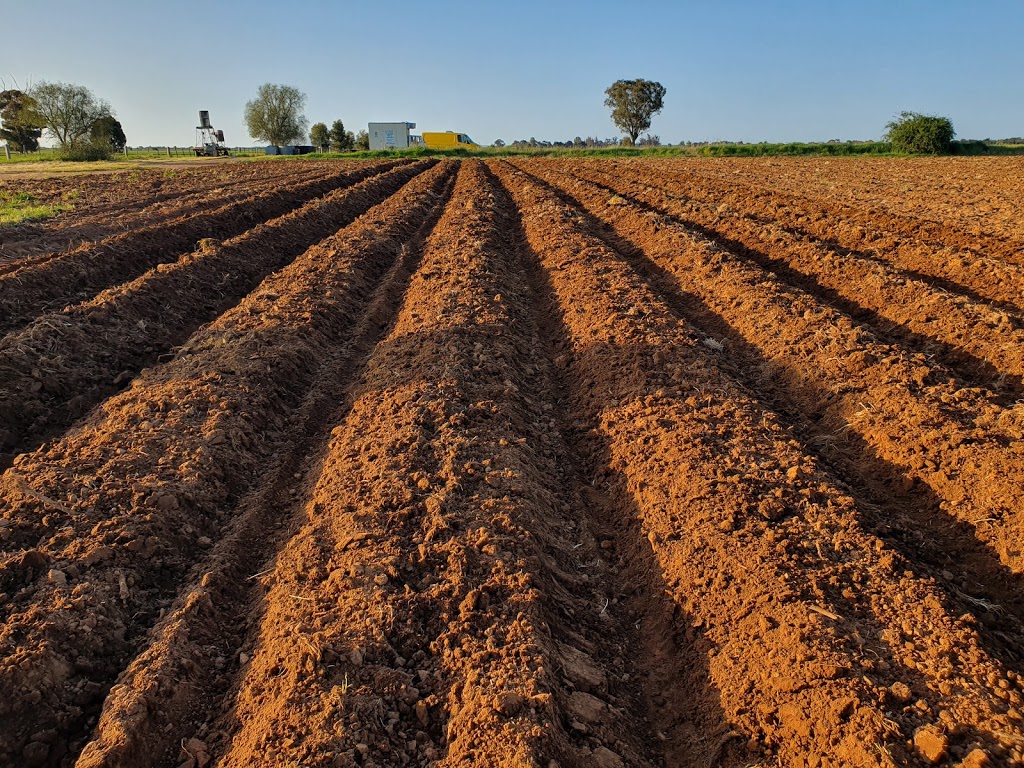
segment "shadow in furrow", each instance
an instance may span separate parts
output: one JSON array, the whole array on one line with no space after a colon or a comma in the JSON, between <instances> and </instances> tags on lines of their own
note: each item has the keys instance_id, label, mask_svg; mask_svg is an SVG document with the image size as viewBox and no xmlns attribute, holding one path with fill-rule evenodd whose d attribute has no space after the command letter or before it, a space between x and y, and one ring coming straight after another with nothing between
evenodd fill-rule
<instances>
[{"instance_id":1,"label":"shadow in furrow","mask_svg":"<svg viewBox=\"0 0 1024 768\"><path fill-rule=\"evenodd\" d=\"M349 342L322 366L289 427L286 438L259 485L241 501L229 528L208 557L193 570L174 607L153 632L150 643L120 677L117 694L107 701L93 741L86 746L77 765L130 768L158 755L155 765L177 766L178 746L212 717L219 706L230 709L239 671L237 650L248 627L259 627L266 609L261 583L253 576L271 567L282 545L300 526L306 493L290 494L291 489L312 487L319 477L325 457L323 452L333 426L343 421L352 403L348 396L352 383L357 382L377 344L390 333L412 276L418 268L426 238L436 225L454 186L454 173L437 199L436 208L404 248L402 258L389 269L352 332Z\"/></svg>"},{"instance_id":2,"label":"shadow in furrow","mask_svg":"<svg viewBox=\"0 0 1024 768\"><path fill-rule=\"evenodd\" d=\"M832 236L818 234L810 229L775 217L772 213L756 211L746 208L734 214L759 226L777 228L800 240L813 243L841 257L872 263L892 272L897 276L921 282L953 295L957 295L977 303L1019 313L1022 305L1011 300L1001 300L985 295L957 280L918 270L905 266L898 257L886 258L884 248L873 246L862 248L846 246ZM670 199L686 204L707 207L715 205L715 193L711 189L699 197L690 196L690 192L668 191L662 186L636 178L630 178L631 182L647 187ZM934 253L934 247L924 243L918 245L933 250L932 257L942 258L942 252ZM606 176L612 175L602 169L592 168L593 172ZM1014 328L1021 327L1019 317L1012 317ZM758 202L766 206L765 200L756 199L754 205ZM1014 265L1004 262L1008 267L1020 269ZM789 215L793 215L792 209L784 209ZM954 246L942 246L943 251Z\"/></svg>"},{"instance_id":3,"label":"shadow in furrow","mask_svg":"<svg viewBox=\"0 0 1024 768\"><path fill-rule=\"evenodd\" d=\"M954 295L961 296L976 303L998 308L1016 315L1009 318L1014 328L1019 329L1023 326L1019 315L1024 308L1022 304L993 298L982 294L968 286L950 279L902 266L898 266L891 262L868 251L853 249L845 246L833 238L821 237L803 228L792 226L781 226L784 230L795 236L820 245L838 256L872 262L883 266L888 269L896 269L901 276L929 285L938 290ZM760 221L762 217L755 217Z\"/></svg>"},{"instance_id":4,"label":"shadow in furrow","mask_svg":"<svg viewBox=\"0 0 1024 768\"><path fill-rule=\"evenodd\" d=\"M608 185L588 178L587 182L599 187L610 194L619 195L638 208L665 218L701 236L734 255L748 260L783 281L815 297L864 325L872 335L898 342L929 357L934 357L945 366L954 370L956 376L970 386L979 386L992 391L993 401L1004 407L1012 406L1024 388L1024 378L1000 371L991 363L943 341L915 332L903 325L883 317L877 312L844 297L835 290L822 285L813 276L796 270L787 264L707 226L664 210ZM1007 389L1013 392L999 391Z\"/></svg>"},{"instance_id":5,"label":"shadow in furrow","mask_svg":"<svg viewBox=\"0 0 1024 768\"><path fill-rule=\"evenodd\" d=\"M37 318L25 328L0 339L0 378L6 378L7 388L0 395L0 470L6 469L17 454L28 452L57 436L98 403L131 383L136 371L159 360L166 360L196 329L230 309L271 274L292 262L309 248L340 230L433 163L402 166L329 194L213 248L201 248L185 255L173 264L151 270L131 282L105 291L93 300Z\"/></svg>"},{"instance_id":6,"label":"shadow in furrow","mask_svg":"<svg viewBox=\"0 0 1024 768\"><path fill-rule=\"evenodd\" d=\"M157 226L141 228L55 255L52 259L26 264L0 277L0 332L7 333L25 326L35 317L95 296L107 288L135 278L149 269L178 259L185 252L191 251L198 241L211 238L224 239L239 235L261 222L284 214L300 205L341 187L349 186L393 167L395 163L382 164L338 172L325 177L281 186L243 200L223 205L208 211L200 211Z\"/></svg>"},{"instance_id":7,"label":"shadow in furrow","mask_svg":"<svg viewBox=\"0 0 1024 768\"><path fill-rule=\"evenodd\" d=\"M744 766L751 761L745 742L725 714L710 675L707 656L713 644L704 638L699 626L671 596L672 590L663 577L663 570L641 526L642 513L627 486L627 478L611 469L611 444L598 437L596 443L587 441L588 416L575 408L575 391L581 384L570 371L553 377L555 418L567 428L562 431L571 453L570 462L578 465L572 475L578 478L584 523L604 543L611 583L607 585L609 599L618 601L611 609L625 626L632 627L630 640L636 655L626 661L636 677L634 695L643 708L643 719L649 722L664 764L670 768L695 768L699 766ZM554 289L540 259L527 243L519 211L510 199L506 204L515 212L515 223L530 293L534 296L532 316L552 371L558 371L557 359L573 345ZM602 491L582 478L605 476ZM598 366L604 351L595 352Z\"/></svg>"},{"instance_id":8,"label":"shadow in furrow","mask_svg":"<svg viewBox=\"0 0 1024 768\"><path fill-rule=\"evenodd\" d=\"M596 219L571 194L530 176L578 211L586 228L622 255L675 314L709 336L728 339L731 358L717 361L734 378L781 415L795 431L805 449L832 469L833 474L847 483L865 517L865 528L887 542L916 568L925 567L925 574L935 579L948 597L945 609L953 616L969 612L979 620L979 635L985 640L985 650L1011 670L1024 671L1024 576L1016 575L1001 563L997 553L976 538L972 527L942 510L939 497L923 482L905 491L905 470L879 456L875 448L852 429L836 436L823 414L813 414L805 403L826 403L829 396L799 370L772 361L695 295L684 290L674 276L645 255L639 247L617 235L607 224Z\"/></svg>"},{"instance_id":9,"label":"shadow in furrow","mask_svg":"<svg viewBox=\"0 0 1024 768\"><path fill-rule=\"evenodd\" d=\"M768 183L747 178L741 181L731 174L727 177L717 174L710 174L712 183L726 183L734 190L742 187L750 195L797 211L806 215L816 215L842 220L872 228L880 227L916 241L924 246L938 250L950 248L962 249L977 254L993 254L1010 264L1022 264L1019 254L1024 247L1024 243L1011 237L993 232L974 231L976 224L951 223L947 220L933 219L907 213L881 212L875 207L880 201L872 195L870 201L860 197L859 205L851 205L833 200L824 199L805 189L798 193L790 189L781 191L774 181ZM691 184L694 180L693 170L688 168L685 174L672 170L669 175ZM708 172L704 167L697 175Z\"/></svg>"}]
</instances>

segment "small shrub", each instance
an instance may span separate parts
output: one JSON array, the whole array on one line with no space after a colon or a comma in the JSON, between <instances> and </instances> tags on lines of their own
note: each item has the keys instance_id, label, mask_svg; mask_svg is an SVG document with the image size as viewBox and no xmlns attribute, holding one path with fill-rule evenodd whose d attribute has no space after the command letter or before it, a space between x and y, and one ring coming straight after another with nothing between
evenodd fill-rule
<instances>
[{"instance_id":1,"label":"small shrub","mask_svg":"<svg viewBox=\"0 0 1024 768\"><path fill-rule=\"evenodd\" d=\"M58 160L67 161L90 162L95 161L110 160L112 155L112 149L109 142L83 140L70 143L58 149L56 156Z\"/></svg>"},{"instance_id":2,"label":"small shrub","mask_svg":"<svg viewBox=\"0 0 1024 768\"><path fill-rule=\"evenodd\" d=\"M898 118L887 124L886 140L891 143L894 151L912 154L928 154L935 155L952 153L952 144L955 133L952 123L948 118L904 111Z\"/></svg>"}]
</instances>

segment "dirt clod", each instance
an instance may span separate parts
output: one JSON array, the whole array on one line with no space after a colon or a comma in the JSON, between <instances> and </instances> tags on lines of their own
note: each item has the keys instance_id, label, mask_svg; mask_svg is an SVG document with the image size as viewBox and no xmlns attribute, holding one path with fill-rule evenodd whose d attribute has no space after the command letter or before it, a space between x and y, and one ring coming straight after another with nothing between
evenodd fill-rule
<instances>
[{"instance_id":1,"label":"dirt clod","mask_svg":"<svg viewBox=\"0 0 1024 768\"><path fill-rule=\"evenodd\" d=\"M897 701L905 703L911 701L913 697L913 693L910 687L905 683L901 681L895 681L890 687L890 691Z\"/></svg>"},{"instance_id":2,"label":"dirt clod","mask_svg":"<svg viewBox=\"0 0 1024 768\"><path fill-rule=\"evenodd\" d=\"M975 748L968 753L959 764L959 768L985 768L991 764L987 753L983 750L979 748Z\"/></svg>"},{"instance_id":3,"label":"dirt clod","mask_svg":"<svg viewBox=\"0 0 1024 768\"><path fill-rule=\"evenodd\" d=\"M569 713L582 722L590 724L597 724L605 717L607 710L606 704L595 696L578 690L570 695L567 707Z\"/></svg>"},{"instance_id":4,"label":"dirt clod","mask_svg":"<svg viewBox=\"0 0 1024 768\"><path fill-rule=\"evenodd\" d=\"M429 725L429 709L427 704L423 699L416 701L415 709L417 718L421 725L425 727Z\"/></svg>"},{"instance_id":5,"label":"dirt clod","mask_svg":"<svg viewBox=\"0 0 1024 768\"><path fill-rule=\"evenodd\" d=\"M602 746L594 750L591 755L592 764L597 768L624 768L625 764L620 756L606 747Z\"/></svg>"},{"instance_id":6,"label":"dirt clod","mask_svg":"<svg viewBox=\"0 0 1024 768\"><path fill-rule=\"evenodd\" d=\"M33 570L37 571L45 567L48 562L47 556L43 553L37 550L29 550L24 552L19 561L19 567L23 570Z\"/></svg>"},{"instance_id":7,"label":"dirt clod","mask_svg":"<svg viewBox=\"0 0 1024 768\"><path fill-rule=\"evenodd\" d=\"M31 742L22 749L22 758L26 767L31 768L35 768L39 766L43 766L47 761L50 749L47 744L39 742Z\"/></svg>"},{"instance_id":8,"label":"dirt clod","mask_svg":"<svg viewBox=\"0 0 1024 768\"><path fill-rule=\"evenodd\" d=\"M921 756L932 764L937 764L945 757L948 744L948 739L942 732L933 726L925 726L916 730L914 734L914 745Z\"/></svg>"}]
</instances>

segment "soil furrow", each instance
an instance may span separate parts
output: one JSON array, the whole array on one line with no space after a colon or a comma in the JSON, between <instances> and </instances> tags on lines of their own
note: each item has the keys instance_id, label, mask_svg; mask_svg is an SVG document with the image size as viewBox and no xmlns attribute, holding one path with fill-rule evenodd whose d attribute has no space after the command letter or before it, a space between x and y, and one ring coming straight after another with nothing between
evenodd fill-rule
<instances>
[{"instance_id":1,"label":"soil furrow","mask_svg":"<svg viewBox=\"0 0 1024 768\"><path fill-rule=\"evenodd\" d=\"M186 572L221 533L241 495L250 489L285 437L286 420L300 405L322 361L349 337L376 286L399 256L403 245L438 205L455 168L445 162L414 179L398 193L267 280L242 303L192 338L190 345L173 362L148 371L55 444L19 458L0 479L5 560L0 569L4 622L0 632L0 681L13 695L0 703L0 760L43 752L41 763L58 763L61 754L78 750L109 686L136 650L143 635L180 589ZM40 744L33 734L58 734Z\"/></svg>"},{"instance_id":2,"label":"soil furrow","mask_svg":"<svg viewBox=\"0 0 1024 768\"><path fill-rule=\"evenodd\" d=\"M1004 409L992 404L983 392L961 388L920 357L910 357L878 341L838 312L783 284L686 229L627 203L612 204L599 186L562 177L560 186L592 214L610 223L634 251L634 262L648 273L661 271L675 281L679 307L690 317L704 316L704 328L717 330L736 346L727 352L747 356L739 365L758 390L767 389L789 415L813 425L815 441L861 485L907 502L915 526L922 526L947 546L968 557L956 564L970 580L972 594L979 588L1006 601L1020 619L1024 609L1017 594L1022 567L1022 522L1014 511L1024 485L1024 461L1015 444L1024 433L1024 408ZM723 346L715 337L707 338L711 346ZM975 535L990 551L971 542Z\"/></svg>"},{"instance_id":3,"label":"soil furrow","mask_svg":"<svg viewBox=\"0 0 1024 768\"><path fill-rule=\"evenodd\" d=\"M495 161L196 163L185 170L20 180L8 189L75 205L53 219L0 232L0 255L92 241L0 268L0 425L0 444L22 452L0 462L0 705L0 764L30 768L235 768L495 765L521 768L1024 767L1024 370L1019 205L1021 159L558 160L521 158ZM22 275L28 301L4 295Z\"/></svg>"},{"instance_id":4,"label":"soil furrow","mask_svg":"<svg viewBox=\"0 0 1024 768\"><path fill-rule=\"evenodd\" d=\"M999 451L1005 442L991 441L994 420L1004 415L976 393L951 386L903 387L895 383L947 378L935 369L926 374L922 360L912 360L852 326L845 318L803 296L783 294L752 277L737 285L729 272L695 285L689 273L683 274L677 261L705 259L683 235L670 233L647 216L623 211L621 206L605 206L605 195L576 188L566 197L612 225L612 230L590 221L591 228L618 249L679 316L696 325L706 342L723 347L719 362L793 424L805 446L828 464L852 486L871 529L944 586L950 611L974 613L987 649L1010 668L1019 670L1024 662L1024 601L1021 597L1024 580L1001 563L987 537L977 533L974 525L949 515L943 500L927 483L919 483L879 450L857 423L865 415L866 403L887 403L875 418L889 429L891 443L908 442L910 451L920 451L936 443L935 435L961 432L961 442L989 440L989 451ZM785 311L789 327L808 320L806 331L795 336L785 332L772 336L765 327ZM869 367L849 363L863 354L875 362ZM764 318L760 323L738 319L749 315ZM958 459L947 451L934 461ZM746 296L740 307L734 296ZM927 430L921 439L916 430Z\"/></svg>"},{"instance_id":5,"label":"soil furrow","mask_svg":"<svg viewBox=\"0 0 1024 768\"><path fill-rule=\"evenodd\" d=\"M127 205L127 212L119 216L124 209L120 201L107 206L87 207L86 211L80 211L76 201L75 208L44 221L23 223L5 232L0 240L0 255L7 254L0 264L0 276L30 266L38 266L74 250L126 231L142 227L151 228L156 223L169 221L193 214L202 209L213 210L260 193L268 187L290 186L297 182L323 179L335 174L338 169L321 166L304 175L295 173L279 177L258 176L228 184L229 193L222 184L202 191L181 195L171 195L172 202L162 206L161 201L166 196L158 195ZM132 210L135 206L147 213L144 217ZM24 254L19 258L11 258L11 254Z\"/></svg>"},{"instance_id":6,"label":"soil furrow","mask_svg":"<svg viewBox=\"0 0 1024 768\"><path fill-rule=\"evenodd\" d=\"M706 176L659 173L644 173L643 180L684 201L693 200L694 204L728 208L756 223L769 236L779 228L798 240L813 241L843 257L881 261L898 269L911 278L979 302L997 302L1007 309L1019 312L1024 305L1024 296L1021 289L1024 267L1000 258L985 249L985 245L972 238L966 246L923 243L911 231L877 212L866 214L861 210L852 216L848 206L839 210L775 191L727 181L716 182ZM625 170L631 178L638 178L629 166L606 166L616 174ZM998 249L997 254L1024 250L1021 244L1008 244L1006 249Z\"/></svg>"},{"instance_id":7,"label":"soil furrow","mask_svg":"<svg viewBox=\"0 0 1024 768\"><path fill-rule=\"evenodd\" d=\"M284 186L296 181L327 177L337 171L326 164L291 169L286 173L276 173L270 164L250 164L251 168L232 168L227 182L219 175L189 172L184 178L173 177L169 185L166 179L158 179L145 186L157 189L179 185L170 191L147 195L139 185L121 180L118 186L131 191L137 197L99 205L84 197L90 195L89 189L82 193L74 182L64 188L61 195L51 196L50 202L61 203L69 193L68 186L73 188L72 210L42 222L29 222L0 230L0 275L29 264L41 263L75 247L142 226L148 227L206 208L214 208L249 197L270 186ZM206 188L196 192L195 186Z\"/></svg>"},{"instance_id":8,"label":"soil furrow","mask_svg":"<svg viewBox=\"0 0 1024 768\"><path fill-rule=\"evenodd\" d=\"M952 296L881 262L838 253L817 242L802 240L776 226L765 226L721 206L713 211L705 205L683 203L657 186L597 170L597 180L607 186L610 194L619 194L651 206L687 226L695 227L724 247L749 258L805 290L837 305L856 319L873 324L881 330L958 369L966 375L993 387L1008 386L1018 393L1024 388L1024 333L1018 320L1004 312L962 297ZM581 177L593 180L593 174L582 172Z\"/></svg>"},{"instance_id":9,"label":"soil furrow","mask_svg":"<svg viewBox=\"0 0 1024 768\"><path fill-rule=\"evenodd\" d=\"M739 187L752 194L769 191L778 195L786 195L793 204L804 212L807 221L826 219L846 221L869 232L881 231L912 239L935 249L950 248L1006 259L1014 263L1022 264L1024 243L1014 205L1015 193L1006 189L1002 207L1005 222L1016 226L1007 227L994 216L988 200L971 201L962 196L962 190L929 189L921 183L921 160L910 163L899 160L863 163L832 162L830 176L831 193L823 199L808 183L807 162L742 164L758 170L754 178L737 178L737 163L682 163L667 161L658 165L686 177L693 175ZM1019 176L1020 159L987 159L980 163L991 169L1004 168L1001 183ZM910 182L888 190L876 189L881 180L895 180L902 175L910 175ZM874 188L864 195L857 187L865 181ZM836 198L841 194L855 198L854 204L846 204ZM909 206L919 208L919 213L900 213ZM786 176L794 172L798 181L793 185ZM771 173L771 181L767 183L761 173ZM993 190L986 190L980 197L989 197Z\"/></svg>"},{"instance_id":10,"label":"soil furrow","mask_svg":"<svg viewBox=\"0 0 1024 768\"><path fill-rule=\"evenodd\" d=\"M195 247L198 241L206 239L225 239L242 233L261 222L281 215L298 205L340 187L355 183L385 170L395 163L374 163L327 177L270 190L249 199L185 217L177 221L132 231L60 255L46 262L27 266L0 276L0 332L8 332L26 323L36 316L92 296L103 289L135 277L156 265L175 260Z\"/></svg>"},{"instance_id":11,"label":"soil furrow","mask_svg":"<svg viewBox=\"0 0 1024 768\"><path fill-rule=\"evenodd\" d=\"M517 224L524 251L524 265L533 298L531 310L539 337L535 345L544 348L551 373L547 387L551 415L560 425L571 453L558 461L571 475L565 487L572 488L581 533L591 533L600 542L596 557L585 550L579 561L586 574L585 581L601 583L604 591L600 615L625 627L617 640L626 651L606 665L606 679L617 683L619 697L630 697L643 722L635 721L643 740L657 748L655 763L673 767L718 765L729 742L739 737L722 715L716 692L707 686L695 691L691 681L707 673L706 659L698 647L683 641L677 625L676 607L648 537L636 520L623 515L620 501L599 489L606 467L588 449L588 423L573 406L573 393L567 369L567 331L559 316L558 300L544 271L542 260L530 247L517 208Z\"/></svg>"},{"instance_id":12,"label":"soil furrow","mask_svg":"<svg viewBox=\"0 0 1024 768\"><path fill-rule=\"evenodd\" d=\"M246 626L261 616L264 588L259 577L305 518L300 505L321 472L324 445L335 422L336 404L349 401L349 390L372 350L391 328L402 296L421 253L421 241L442 213L439 206L404 248L359 319L348 341L324 362L302 404L290 420L286 440L257 487L238 504L238 511L219 540L190 574L190 584L181 589L172 606L151 633L147 647L133 659L108 697L92 741L86 746L75 765L79 768L95 766L132 768L148 756L153 764L177 766L180 745L197 736L206 737L209 723L236 680Z\"/></svg>"},{"instance_id":13,"label":"soil furrow","mask_svg":"<svg viewBox=\"0 0 1024 768\"><path fill-rule=\"evenodd\" d=\"M0 340L0 379L5 383L0 395L0 452L32 449L128 382L137 371L185 340L191 332L229 308L265 277L390 195L431 163L421 163L399 167L328 195L223 243L205 246L171 264L163 264L131 282L103 292L91 300L57 313L40 316L25 328ZM27 437L34 445L24 444Z\"/></svg>"},{"instance_id":14,"label":"soil furrow","mask_svg":"<svg viewBox=\"0 0 1024 768\"><path fill-rule=\"evenodd\" d=\"M759 757L782 764L928 765L924 743L932 735L943 739L943 752L961 758L979 742L993 759L1020 758L1019 678L987 655L969 620L954 618L942 608L942 594L929 579L916 578L899 555L862 529L855 504L785 432L774 415L764 410L713 362L714 354L604 242L587 233L580 214L526 176L504 165L495 168L520 208L529 243L541 260L562 324L563 358L573 398L571 409L590 430L589 458L598 474L597 488L641 527L677 607L676 634L706 657L706 672L694 669L682 696L720 702L716 720L730 726L716 764L747 765Z\"/></svg>"},{"instance_id":15,"label":"soil furrow","mask_svg":"<svg viewBox=\"0 0 1024 768\"><path fill-rule=\"evenodd\" d=\"M225 727L240 727L220 765L339 764L422 764L543 765L552 755L571 765L618 759L604 743L636 738L615 724L603 673L587 652L600 642L597 597L576 572L558 538L570 532L579 540L560 495L556 456L560 445L545 402L534 397L536 380L528 313L500 199L478 162L466 162L450 206L432 235L392 333L373 353L327 452L323 474L306 504L308 523L283 553L268 581L267 613L252 643L252 659ZM588 712L573 741L566 735L566 707ZM285 655L296 621L301 621L309 650ZM578 690L564 691L561 676L575 677ZM577 615L569 635L562 616Z\"/></svg>"}]
</instances>

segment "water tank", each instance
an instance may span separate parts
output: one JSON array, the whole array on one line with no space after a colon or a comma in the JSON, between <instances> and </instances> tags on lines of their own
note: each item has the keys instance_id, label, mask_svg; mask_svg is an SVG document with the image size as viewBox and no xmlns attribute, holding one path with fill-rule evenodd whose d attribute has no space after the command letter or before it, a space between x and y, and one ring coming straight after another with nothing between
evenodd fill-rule
<instances>
[{"instance_id":1,"label":"water tank","mask_svg":"<svg viewBox=\"0 0 1024 768\"><path fill-rule=\"evenodd\" d=\"M225 141L224 134L223 130L217 130L216 133L217 140L220 142L224 142Z\"/></svg>"},{"instance_id":2,"label":"water tank","mask_svg":"<svg viewBox=\"0 0 1024 768\"><path fill-rule=\"evenodd\" d=\"M210 120L209 111L203 110L199 112L200 128L211 129L212 125Z\"/></svg>"}]
</instances>

